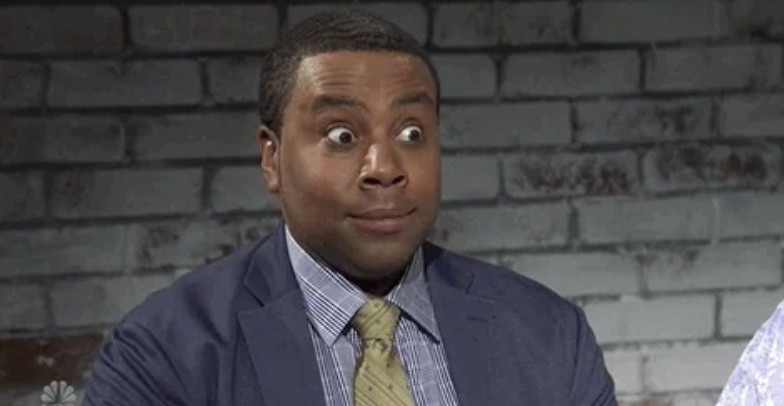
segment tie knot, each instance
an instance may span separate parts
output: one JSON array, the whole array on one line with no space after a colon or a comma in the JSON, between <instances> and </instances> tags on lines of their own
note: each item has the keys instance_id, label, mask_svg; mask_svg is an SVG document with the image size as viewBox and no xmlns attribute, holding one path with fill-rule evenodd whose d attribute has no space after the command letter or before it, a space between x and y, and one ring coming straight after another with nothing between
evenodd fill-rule
<instances>
[{"instance_id":1,"label":"tie knot","mask_svg":"<svg viewBox=\"0 0 784 406\"><path fill-rule=\"evenodd\" d=\"M352 325L358 332L362 340L392 340L394 336L394 332L400 315L400 311L398 307L391 303L381 298L371 298L359 309L352 320Z\"/></svg>"}]
</instances>

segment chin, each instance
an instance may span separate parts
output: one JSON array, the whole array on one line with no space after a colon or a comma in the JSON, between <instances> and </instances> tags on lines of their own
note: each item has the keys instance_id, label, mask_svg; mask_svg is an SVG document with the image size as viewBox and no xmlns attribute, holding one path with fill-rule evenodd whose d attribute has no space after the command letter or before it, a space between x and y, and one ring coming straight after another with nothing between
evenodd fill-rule
<instances>
[{"instance_id":1,"label":"chin","mask_svg":"<svg viewBox=\"0 0 784 406\"><path fill-rule=\"evenodd\" d=\"M381 274L388 273L386 274L393 273L397 270L408 265L413 253L402 253L402 252L396 255L389 255L393 253L386 253L386 255L380 255L362 258L363 259L357 262L364 263L363 268L376 271Z\"/></svg>"},{"instance_id":2,"label":"chin","mask_svg":"<svg viewBox=\"0 0 784 406\"><path fill-rule=\"evenodd\" d=\"M352 255L356 258L352 262L370 276L381 277L393 275L408 266L415 249L403 249L400 247L399 249L383 251L383 252L366 251L359 255Z\"/></svg>"},{"instance_id":3,"label":"chin","mask_svg":"<svg viewBox=\"0 0 784 406\"><path fill-rule=\"evenodd\" d=\"M418 238L419 231L409 230L404 234L377 238L365 235L358 235L351 230L338 240L340 244L334 246L343 258L347 259L352 265L362 270L365 275L378 277L389 276L394 274L408 265L414 253L424 241L424 238Z\"/></svg>"}]
</instances>

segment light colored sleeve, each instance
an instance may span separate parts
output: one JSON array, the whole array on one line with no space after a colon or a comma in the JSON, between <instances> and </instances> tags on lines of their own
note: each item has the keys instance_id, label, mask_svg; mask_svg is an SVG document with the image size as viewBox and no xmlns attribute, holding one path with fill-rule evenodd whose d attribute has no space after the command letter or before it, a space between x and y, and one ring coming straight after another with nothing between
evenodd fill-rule
<instances>
[{"instance_id":1,"label":"light colored sleeve","mask_svg":"<svg viewBox=\"0 0 784 406\"><path fill-rule=\"evenodd\" d=\"M744 351L738 364L729 379L721 395L717 406L779 406L784 405L784 302L782 302L771 316L756 333Z\"/></svg>"}]
</instances>

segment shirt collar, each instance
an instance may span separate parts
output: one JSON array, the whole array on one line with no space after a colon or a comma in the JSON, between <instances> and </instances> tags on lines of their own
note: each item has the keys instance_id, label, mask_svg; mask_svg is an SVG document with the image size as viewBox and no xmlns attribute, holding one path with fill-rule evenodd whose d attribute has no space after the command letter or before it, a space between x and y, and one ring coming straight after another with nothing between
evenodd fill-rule
<instances>
[{"instance_id":1,"label":"shirt collar","mask_svg":"<svg viewBox=\"0 0 784 406\"><path fill-rule=\"evenodd\" d=\"M342 275L311 256L298 244L286 226L285 230L289 256L295 275L302 290L309 319L317 332L326 343L331 346L346 328L354 315L368 298L363 292ZM391 290L386 299L398 306L402 312L402 317L408 317L437 341L441 341L427 287L422 258L422 249L418 248L400 283Z\"/></svg>"}]
</instances>

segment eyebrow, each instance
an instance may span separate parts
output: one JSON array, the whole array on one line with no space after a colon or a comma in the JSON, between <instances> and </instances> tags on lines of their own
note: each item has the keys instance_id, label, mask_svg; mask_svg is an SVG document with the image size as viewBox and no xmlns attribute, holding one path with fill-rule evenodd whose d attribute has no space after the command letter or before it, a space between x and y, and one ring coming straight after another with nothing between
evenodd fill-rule
<instances>
[{"instance_id":1,"label":"eyebrow","mask_svg":"<svg viewBox=\"0 0 784 406\"><path fill-rule=\"evenodd\" d=\"M312 113L317 113L332 107L346 108L367 110L366 106L360 102L350 97L337 95L327 95L325 94L316 96L311 105L310 109Z\"/></svg>"},{"instance_id":2,"label":"eyebrow","mask_svg":"<svg viewBox=\"0 0 784 406\"><path fill-rule=\"evenodd\" d=\"M310 109L312 113L317 113L330 108L346 108L363 110L368 111L368 107L360 101L347 96L322 94L315 97L312 103ZM394 101L392 105L395 108L400 108L416 104L420 104L435 107L436 104L433 99L427 92L424 91L405 96Z\"/></svg>"},{"instance_id":3,"label":"eyebrow","mask_svg":"<svg viewBox=\"0 0 784 406\"><path fill-rule=\"evenodd\" d=\"M415 93L401 98L396 100L393 104L394 108L399 108L415 104L421 104L426 105L430 107L435 107L436 103L434 101L427 92L422 91L422 92Z\"/></svg>"}]
</instances>

